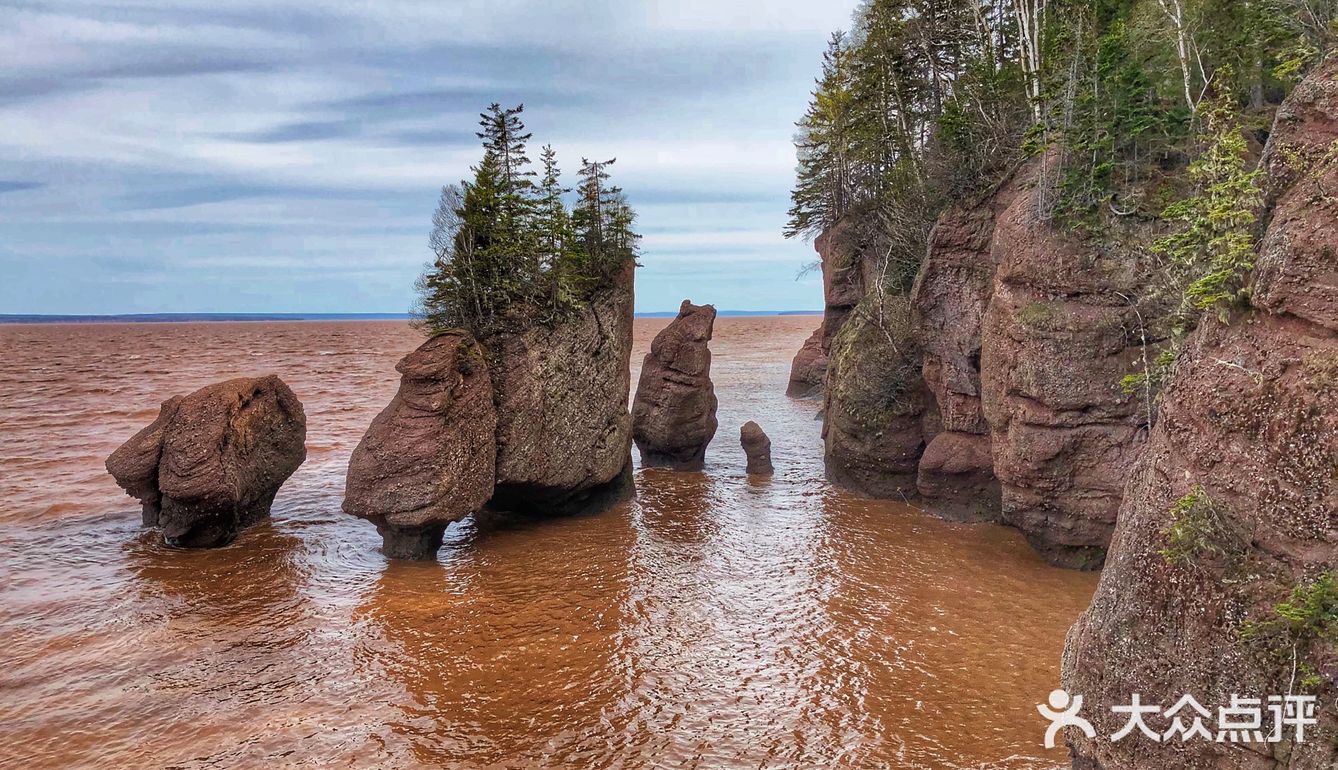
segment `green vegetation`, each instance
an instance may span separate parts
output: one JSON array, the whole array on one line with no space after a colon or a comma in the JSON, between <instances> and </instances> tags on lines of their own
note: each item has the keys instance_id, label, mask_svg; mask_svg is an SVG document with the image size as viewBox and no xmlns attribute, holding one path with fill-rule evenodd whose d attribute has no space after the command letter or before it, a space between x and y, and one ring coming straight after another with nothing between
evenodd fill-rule
<instances>
[{"instance_id":1,"label":"green vegetation","mask_svg":"<svg viewBox=\"0 0 1338 770\"><path fill-rule=\"evenodd\" d=\"M812 237L845 218L858 224L860 241L878 258L887 289L907 291L926 250L929 229L944 206L988 192L1027 156L1043 155L1035 189L1041 216L1170 278L1148 282L1149 302L1224 310L1240 296L1254 222L1245 212L1257 198L1257 181L1249 172L1243 124L1266 128L1270 111L1302 73L1332 42L1336 0L865 0L849 34L833 34L808 111L797 125L798 169L786 235ZM1152 254L1145 243L1124 243L1110 233L1126 222L1155 223L1159 218L1173 222L1177 230Z\"/></svg>"},{"instance_id":2,"label":"green vegetation","mask_svg":"<svg viewBox=\"0 0 1338 770\"><path fill-rule=\"evenodd\" d=\"M1241 297L1245 280L1254 265L1256 212L1262 205L1262 193L1259 186L1260 171L1247 171L1246 145L1237 116L1229 103L1214 101L1205 105L1203 113L1200 156L1189 166L1189 177L1195 186L1192 194L1167 208L1162 216L1178 225L1176 232L1156 242L1152 251L1170 260L1173 275L1184 283L1181 313L1213 309L1224 318Z\"/></svg>"},{"instance_id":3,"label":"green vegetation","mask_svg":"<svg viewBox=\"0 0 1338 770\"><path fill-rule=\"evenodd\" d=\"M1285 663L1290 663L1293 683L1299 674L1302 688L1314 688L1323 683L1323 677L1318 672L1311 656L1317 648L1326 648L1330 654L1338 654L1338 574L1327 570L1308 583L1294 586L1288 599L1275 605L1267 618L1245 622L1240 629L1241 638L1261 646L1267 653Z\"/></svg>"},{"instance_id":4,"label":"green vegetation","mask_svg":"<svg viewBox=\"0 0 1338 770\"><path fill-rule=\"evenodd\" d=\"M541 154L542 176L531 168L526 146L531 137L519 118L524 106L505 109L494 103L480 117L483 156L471 180L443 188L429 241L435 256L418 282L419 301L414 313L420 326L429 334L460 327L477 335L554 320L583 303L636 259L638 236L632 230L635 216L620 188L609 185L608 167L615 161L594 162L583 159L574 207L567 209L555 151L546 145Z\"/></svg>"},{"instance_id":5,"label":"green vegetation","mask_svg":"<svg viewBox=\"0 0 1338 770\"><path fill-rule=\"evenodd\" d=\"M1167 545L1157 552L1172 565L1188 568L1200 568L1206 562L1214 559L1233 560L1241 548L1228 519L1200 485L1195 485L1190 492L1175 501L1168 510L1172 521L1160 532Z\"/></svg>"}]
</instances>

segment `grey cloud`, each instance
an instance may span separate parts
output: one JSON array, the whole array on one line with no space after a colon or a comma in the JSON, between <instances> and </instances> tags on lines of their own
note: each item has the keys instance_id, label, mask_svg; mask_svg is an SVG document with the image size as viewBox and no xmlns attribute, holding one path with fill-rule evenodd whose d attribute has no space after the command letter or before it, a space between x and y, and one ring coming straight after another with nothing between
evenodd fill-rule
<instances>
[{"instance_id":1,"label":"grey cloud","mask_svg":"<svg viewBox=\"0 0 1338 770\"><path fill-rule=\"evenodd\" d=\"M38 182L9 180L0 179L0 194L35 189L43 187L43 183Z\"/></svg>"}]
</instances>

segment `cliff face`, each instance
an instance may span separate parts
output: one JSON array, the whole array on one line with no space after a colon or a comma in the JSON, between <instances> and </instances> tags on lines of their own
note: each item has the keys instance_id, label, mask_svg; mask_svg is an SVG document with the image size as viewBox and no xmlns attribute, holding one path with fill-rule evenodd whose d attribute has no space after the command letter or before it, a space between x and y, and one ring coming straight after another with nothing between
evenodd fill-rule
<instances>
[{"instance_id":1,"label":"cliff face","mask_svg":"<svg viewBox=\"0 0 1338 770\"><path fill-rule=\"evenodd\" d=\"M1338 767L1338 722L1330 706L1338 694L1338 602L1322 577L1338 570L1338 270L1338 203L1324 191L1338 189L1338 161L1331 150L1338 135L1338 60L1331 58L1308 77L1279 112L1263 161L1273 211L1259 251L1251 310L1225 324L1209 319L1191 336L1166 389L1157 425L1127 487L1107 566L1092 604L1069 632L1062 670L1065 689L1086 697L1085 713L1097 729L1097 740L1069 734L1075 768L1110 770L1179 767L1316 769ZM1306 730L1305 742L1254 743L1108 741L1120 726L1109 707L1128 703L1133 692L1166 708L1187 693L1210 708L1228 704L1232 694L1253 697L1301 692L1317 696L1319 724ZM1282 623L1277 604L1298 601L1307 608L1299 624Z\"/></svg>"},{"instance_id":2,"label":"cliff face","mask_svg":"<svg viewBox=\"0 0 1338 770\"><path fill-rule=\"evenodd\" d=\"M1142 368L1140 321L1128 301L1141 281L1133 260L1111 257L1062 234L1037 211L1035 184L1042 160L1028 162L982 199L948 209L931 231L928 250L909 297L885 297L885 316L909 302L910 317L893 335L870 333L874 292L842 317L843 325L832 346L828 381L828 470L834 480L868 494L895 497L918 495L932 512L953 519L1000 520L1019 528L1046 559L1066 567L1095 568L1102 563L1128 471L1142 444L1146 415L1141 401L1120 391L1120 379ZM871 286L872 276L862 276L860 286Z\"/></svg>"},{"instance_id":3,"label":"cliff face","mask_svg":"<svg viewBox=\"0 0 1338 770\"><path fill-rule=\"evenodd\" d=\"M919 373L919 354L906 295L870 293L847 316L832 344L824 406L825 463L828 476L838 484L875 497L907 498L915 494L916 466L926 444L922 424L928 398Z\"/></svg>"},{"instance_id":4,"label":"cliff face","mask_svg":"<svg viewBox=\"0 0 1338 770\"><path fill-rule=\"evenodd\" d=\"M1018 194L1018 185L1011 181L980 203L951 208L941 216L930 234L928 253L910 294L916 318L916 334L923 350L922 371L925 386L932 395L938 430L927 445L917 471L916 488L934 510L948 517L972 520L994 520L1000 517L1000 486L994 474L990 428L982 409L982 350L981 325L994 289L995 258L992 246L997 217Z\"/></svg>"},{"instance_id":5,"label":"cliff face","mask_svg":"<svg viewBox=\"0 0 1338 770\"><path fill-rule=\"evenodd\" d=\"M630 385L630 359L632 338L634 266L628 265L623 274L569 319L552 326L536 326L519 333L498 334L481 341L487 350L497 415L497 484L492 506L512 510L564 508L578 504L619 479L630 469L631 419L627 409Z\"/></svg>"},{"instance_id":6,"label":"cliff face","mask_svg":"<svg viewBox=\"0 0 1338 770\"><path fill-rule=\"evenodd\" d=\"M824 292L824 311L822 323L807 340L793 359L787 395L794 397L814 397L822 394L829 364L832 341L863 296L870 283L869 268L863 258L858 229L851 220L843 220L820 235L813 244L820 259Z\"/></svg>"},{"instance_id":7,"label":"cliff face","mask_svg":"<svg viewBox=\"0 0 1338 770\"><path fill-rule=\"evenodd\" d=\"M1002 520L1020 529L1047 560L1066 566L1089 568L1100 566L1111 535L1125 480L1140 447L1146 418L1139 400L1120 391L1122 376L1141 370L1140 322L1125 297L1135 295L1140 279L1133 260L1106 255L1064 236L1057 228L1040 224L1034 193L1015 196L999 218L992 247L997 264L992 295L981 325L982 407L992 438L994 470L1002 486Z\"/></svg>"}]
</instances>

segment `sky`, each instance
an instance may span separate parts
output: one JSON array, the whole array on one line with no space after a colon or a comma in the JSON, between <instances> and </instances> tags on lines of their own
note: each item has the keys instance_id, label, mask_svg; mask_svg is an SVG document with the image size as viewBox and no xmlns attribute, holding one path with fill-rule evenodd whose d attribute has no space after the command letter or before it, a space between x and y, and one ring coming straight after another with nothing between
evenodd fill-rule
<instances>
[{"instance_id":1,"label":"sky","mask_svg":"<svg viewBox=\"0 0 1338 770\"><path fill-rule=\"evenodd\" d=\"M820 309L820 277L795 277L813 258L812 244L781 237L794 167L793 126L805 109L827 35L847 26L856 0L309 0L300 3L269 0L0 0L0 313L305 312L405 312L412 302L414 281L428 258L427 235L441 185L467 178L481 154L476 137L478 112L492 102L522 104L536 160L541 143L553 144L570 185L581 158L618 158L611 172L638 212L643 254L637 280L637 310L672 311L684 297L733 310Z\"/></svg>"}]
</instances>

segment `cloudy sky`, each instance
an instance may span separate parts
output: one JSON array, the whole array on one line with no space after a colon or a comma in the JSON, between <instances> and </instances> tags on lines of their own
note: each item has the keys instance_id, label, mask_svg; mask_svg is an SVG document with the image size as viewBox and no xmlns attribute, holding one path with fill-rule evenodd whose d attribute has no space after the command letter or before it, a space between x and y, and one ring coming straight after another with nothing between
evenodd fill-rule
<instances>
[{"instance_id":1,"label":"cloudy sky","mask_svg":"<svg viewBox=\"0 0 1338 770\"><path fill-rule=\"evenodd\" d=\"M552 142L568 172L585 156L618 159L613 171L640 215L644 265L638 275L638 311L673 310L683 297L731 309L801 309L821 306L818 277L795 278L812 247L781 238L793 168L792 123L802 114L828 31L847 26L855 0L308 0L300 4L267 0L0 0L0 313L241 312L404 312L426 255L426 236L439 187L467 175L480 154L474 134L478 111L490 102L522 103L535 143Z\"/></svg>"}]
</instances>

